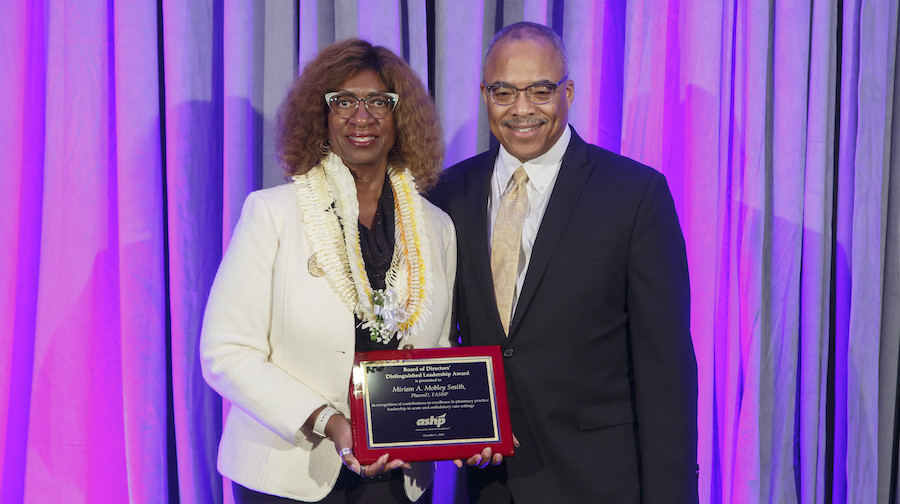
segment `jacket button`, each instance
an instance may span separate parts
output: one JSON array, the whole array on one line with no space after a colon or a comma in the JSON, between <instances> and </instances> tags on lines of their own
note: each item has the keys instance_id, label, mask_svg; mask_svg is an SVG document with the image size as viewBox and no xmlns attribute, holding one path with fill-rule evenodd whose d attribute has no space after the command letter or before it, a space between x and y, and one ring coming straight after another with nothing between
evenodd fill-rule
<instances>
[{"instance_id":1,"label":"jacket button","mask_svg":"<svg viewBox=\"0 0 900 504\"><path fill-rule=\"evenodd\" d=\"M511 348L505 348L503 351L503 356L507 358L509 358L513 357L514 353L514 350Z\"/></svg>"}]
</instances>

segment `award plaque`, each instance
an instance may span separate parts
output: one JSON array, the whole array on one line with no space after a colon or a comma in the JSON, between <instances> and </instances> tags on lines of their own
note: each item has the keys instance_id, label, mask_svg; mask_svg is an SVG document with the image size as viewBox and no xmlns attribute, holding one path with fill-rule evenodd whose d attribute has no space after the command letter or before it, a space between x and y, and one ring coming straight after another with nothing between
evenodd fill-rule
<instances>
[{"instance_id":1,"label":"award plaque","mask_svg":"<svg viewBox=\"0 0 900 504\"><path fill-rule=\"evenodd\" d=\"M432 460L467 459L488 447L506 457L514 455L514 451L502 359L499 345L455 348L361 352L356 354L350 388L350 403L355 457L363 464L374 463L383 453L389 453L391 459L400 459L406 462Z\"/></svg>"}]
</instances>

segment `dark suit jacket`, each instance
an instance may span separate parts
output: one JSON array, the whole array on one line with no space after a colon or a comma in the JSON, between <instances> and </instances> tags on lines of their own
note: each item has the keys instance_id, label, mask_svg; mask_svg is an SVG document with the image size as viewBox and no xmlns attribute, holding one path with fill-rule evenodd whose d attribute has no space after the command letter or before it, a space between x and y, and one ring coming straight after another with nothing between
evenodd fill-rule
<instances>
[{"instance_id":1,"label":"dark suit jacket","mask_svg":"<svg viewBox=\"0 0 900 504\"><path fill-rule=\"evenodd\" d=\"M457 316L461 339L465 345L501 345L504 351L513 429L521 444L515 457L505 459L506 469L469 470L469 493L485 502L496 500L491 491L511 492L517 504L557 502L610 503L697 503L696 451L697 371L689 329L689 283L684 242L670 192L663 175L644 165L584 142L574 131L538 233L508 338L504 335L495 304L489 258L487 202L491 175L498 152L496 148L446 169L430 197L453 218L458 233Z\"/></svg>"}]
</instances>

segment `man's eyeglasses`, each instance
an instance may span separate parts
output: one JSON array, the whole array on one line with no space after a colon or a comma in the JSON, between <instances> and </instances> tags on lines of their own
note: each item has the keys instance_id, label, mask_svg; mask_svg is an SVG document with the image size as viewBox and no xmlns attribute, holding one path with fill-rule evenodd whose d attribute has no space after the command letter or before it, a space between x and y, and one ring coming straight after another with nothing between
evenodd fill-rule
<instances>
[{"instance_id":1,"label":"man's eyeglasses","mask_svg":"<svg viewBox=\"0 0 900 504\"><path fill-rule=\"evenodd\" d=\"M490 85L485 82L482 82L488 91L492 102L498 105L508 106L514 103L517 99L519 92L524 91L526 97L533 105L543 105L551 102L559 85L568 80L568 75L555 84L547 83L533 84L523 89L508 85Z\"/></svg>"},{"instance_id":2,"label":"man's eyeglasses","mask_svg":"<svg viewBox=\"0 0 900 504\"><path fill-rule=\"evenodd\" d=\"M343 119L349 119L357 112L360 102L363 102L367 112L374 118L379 120L383 118L396 107L399 98L399 94L387 92L374 93L364 98L359 98L352 94L345 92L330 92L325 94L324 98L331 112Z\"/></svg>"}]
</instances>

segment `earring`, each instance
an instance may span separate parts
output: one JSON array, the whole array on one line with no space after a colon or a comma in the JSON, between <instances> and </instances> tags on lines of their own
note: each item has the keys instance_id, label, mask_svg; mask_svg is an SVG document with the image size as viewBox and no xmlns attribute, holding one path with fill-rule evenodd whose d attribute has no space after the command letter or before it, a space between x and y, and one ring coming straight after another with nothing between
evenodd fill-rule
<instances>
[{"instance_id":1,"label":"earring","mask_svg":"<svg viewBox=\"0 0 900 504\"><path fill-rule=\"evenodd\" d=\"M328 155L331 151L331 145L329 139L326 139L320 143L320 151L323 156Z\"/></svg>"}]
</instances>

